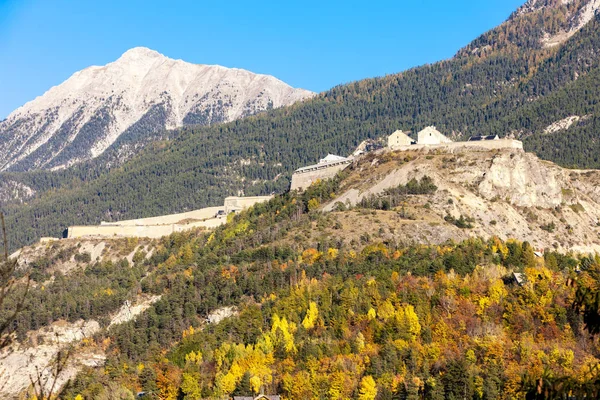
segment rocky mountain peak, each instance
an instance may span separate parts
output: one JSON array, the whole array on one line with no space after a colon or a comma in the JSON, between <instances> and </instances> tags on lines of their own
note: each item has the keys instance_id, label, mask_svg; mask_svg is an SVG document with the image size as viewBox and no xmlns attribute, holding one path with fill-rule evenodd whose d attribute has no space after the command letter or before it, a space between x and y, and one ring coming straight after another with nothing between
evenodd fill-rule
<instances>
[{"instance_id":1,"label":"rocky mountain peak","mask_svg":"<svg viewBox=\"0 0 600 400\"><path fill-rule=\"evenodd\" d=\"M565 4L571 3L573 0L528 0L518 9L517 13L521 14L529 12L534 12L547 7L556 7Z\"/></svg>"},{"instance_id":2,"label":"rocky mountain peak","mask_svg":"<svg viewBox=\"0 0 600 400\"><path fill-rule=\"evenodd\" d=\"M130 49L123 53L119 60L132 60L145 59L166 58L165 56L158 52L154 50L144 47L135 47Z\"/></svg>"},{"instance_id":3,"label":"rocky mountain peak","mask_svg":"<svg viewBox=\"0 0 600 400\"><path fill-rule=\"evenodd\" d=\"M194 64L172 59L146 47L136 47L127 51L115 61L104 66L92 66L73 74L68 80L11 113L5 121L0 122L0 170L20 170L64 168L99 156L111 148L120 162L130 157L148 142L164 138L164 130L190 125L207 125L227 122L273 108L281 107L312 96L314 93L301 89L296 89L271 76L217 66Z\"/></svg>"}]
</instances>

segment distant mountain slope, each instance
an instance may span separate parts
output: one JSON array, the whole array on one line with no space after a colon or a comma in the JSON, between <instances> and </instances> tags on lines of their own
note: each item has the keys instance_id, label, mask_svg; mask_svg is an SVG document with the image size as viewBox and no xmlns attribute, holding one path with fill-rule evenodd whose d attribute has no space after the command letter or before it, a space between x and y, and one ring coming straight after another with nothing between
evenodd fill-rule
<instances>
[{"instance_id":1,"label":"distant mountain slope","mask_svg":"<svg viewBox=\"0 0 600 400\"><path fill-rule=\"evenodd\" d=\"M76 73L66 81L11 113L6 120L0 123L0 170L22 170L63 168L98 156L114 145L126 153L141 142L159 139L164 130L194 124L205 125L227 122L268 109L284 106L312 96L312 92L294 88L271 76L255 74L241 69L231 69L219 66L197 65L171 59L149 49L139 47L127 51L116 61L105 66L92 66Z\"/></svg>"},{"instance_id":2,"label":"distant mountain slope","mask_svg":"<svg viewBox=\"0 0 600 400\"><path fill-rule=\"evenodd\" d=\"M381 78L368 79L336 87L307 101L222 125L181 129L176 140L148 147L133 160L107 172L92 168L77 167L58 172L10 173L2 176L29 188L27 193L36 193L26 204L6 206L14 246L28 243L40 236L57 235L67 225L98 223L102 220L128 219L179 212L220 203L225 196L238 193L255 194L282 191L288 187L290 174L295 168L312 163L328 153L346 155L366 138L382 137L397 129L416 130L432 124L456 139L476 134L512 135L524 139L526 148L562 165L589 168L600 168L600 142L596 122L600 117L600 18L596 15L584 26L570 33L571 37L553 47L546 46L542 40L547 34L572 29L570 18L596 5L594 0L563 3L559 1L529 2L530 7L516 12L501 26L483 35L451 59ZM573 116L580 117L568 126L559 122ZM557 130L548 130L549 126L562 127Z\"/></svg>"}]
</instances>

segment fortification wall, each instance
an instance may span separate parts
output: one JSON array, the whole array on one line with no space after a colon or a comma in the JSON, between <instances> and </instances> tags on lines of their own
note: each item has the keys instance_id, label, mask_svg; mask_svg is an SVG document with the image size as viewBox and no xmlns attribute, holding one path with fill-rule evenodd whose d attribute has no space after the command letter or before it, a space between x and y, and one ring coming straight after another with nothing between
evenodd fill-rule
<instances>
[{"instance_id":1,"label":"fortification wall","mask_svg":"<svg viewBox=\"0 0 600 400\"><path fill-rule=\"evenodd\" d=\"M334 177L340 171L348 167L350 164L339 164L330 167L301 173L296 173L292 175L291 187L290 190L304 190L317 180L330 179Z\"/></svg>"},{"instance_id":2,"label":"fortification wall","mask_svg":"<svg viewBox=\"0 0 600 400\"><path fill-rule=\"evenodd\" d=\"M101 225L99 226L73 226L68 228L68 238L91 237L101 236L104 237L141 237L156 238L173 233L173 225L145 226L136 226L132 225L124 226Z\"/></svg>"},{"instance_id":3,"label":"fortification wall","mask_svg":"<svg viewBox=\"0 0 600 400\"><path fill-rule=\"evenodd\" d=\"M136 237L159 238L176 232L180 232L198 227L213 228L220 226L226 222L226 218L211 218L211 219L183 224L140 225L110 225L88 226L73 226L68 228L67 238L92 237Z\"/></svg>"},{"instance_id":4,"label":"fortification wall","mask_svg":"<svg viewBox=\"0 0 600 400\"><path fill-rule=\"evenodd\" d=\"M230 211L248 208L258 203L270 200L274 196L255 196L253 197L228 197L225 201L223 206L205 208L188 212L161 216L113 222L103 222L98 226L72 226L67 229L67 238L90 237L140 237L157 238L198 227L215 228L227 222L225 217L215 218L218 211Z\"/></svg>"},{"instance_id":5,"label":"fortification wall","mask_svg":"<svg viewBox=\"0 0 600 400\"><path fill-rule=\"evenodd\" d=\"M129 220L125 220L116 222L101 222L101 226L110 225L153 225L174 224L186 220L201 220L213 218L219 210L224 210L223 206L218 207L210 207L183 213L173 214L161 216Z\"/></svg>"},{"instance_id":6,"label":"fortification wall","mask_svg":"<svg viewBox=\"0 0 600 400\"><path fill-rule=\"evenodd\" d=\"M523 145L521 141L510 139L499 139L499 140L456 142L446 143L431 145L424 145L420 144L407 146L401 146L391 149L395 151L420 150L425 149L431 150L454 151L466 150L473 151L483 151L503 149L518 149L523 150Z\"/></svg>"}]
</instances>

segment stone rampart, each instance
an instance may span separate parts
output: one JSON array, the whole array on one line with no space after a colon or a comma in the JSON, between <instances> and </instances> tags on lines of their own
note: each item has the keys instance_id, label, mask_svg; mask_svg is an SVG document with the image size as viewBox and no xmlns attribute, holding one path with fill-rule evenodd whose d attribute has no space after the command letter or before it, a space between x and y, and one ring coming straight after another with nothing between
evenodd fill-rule
<instances>
[{"instance_id":1,"label":"stone rampart","mask_svg":"<svg viewBox=\"0 0 600 400\"><path fill-rule=\"evenodd\" d=\"M214 228L227 222L225 218L218 219L213 218L203 221L193 222L185 224L138 225L110 225L88 226L72 226L68 228L67 238L92 237L136 237L159 238L163 236L169 235L175 232L179 232L199 227Z\"/></svg>"},{"instance_id":2,"label":"stone rampart","mask_svg":"<svg viewBox=\"0 0 600 400\"><path fill-rule=\"evenodd\" d=\"M311 169L305 169L301 172L297 172L292 175L291 187L290 190L299 190L301 191L306 189L313 183L318 180L331 179L340 171L348 167L350 163L350 161L342 163L338 163L334 165Z\"/></svg>"},{"instance_id":3,"label":"stone rampart","mask_svg":"<svg viewBox=\"0 0 600 400\"><path fill-rule=\"evenodd\" d=\"M199 227L211 229L226 223L226 214L233 211L238 211L252 206L258 203L270 200L273 196L256 196L252 197L229 197L225 199L223 206L205 208L188 212L161 216L113 222L102 222L97 226L72 226L67 229L67 238L90 237L141 237L156 238ZM217 217L219 210L225 213Z\"/></svg>"},{"instance_id":4,"label":"stone rampart","mask_svg":"<svg viewBox=\"0 0 600 400\"><path fill-rule=\"evenodd\" d=\"M187 220L203 220L211 218L214 218L217 212L225 208L221 206L219 207L210 207L192 211L189 212L173 214L161 216L113 222L101 222L101 226L108 225L152 225L175 224Z\"/></svg>"},{"instance_id":5,"label":"stone rampart","mask_svg":"<svg viewBox=\"0 0 600 400\"><path fill-rule=\"evenodd\" d=\"M503 149L518 149L523 150L523 145L521 141L510 139L499 139L497 140L473 141L459 142L455 142L427 145L419 144L407 146L399 146L392 149L393 151L426 150L457 151L463 150L476 151L483 151Z\"/></svg>"},{"instance_id":6,"label":"stone rampart","mask_svg":"<svg viewBox=\"0 0 600 400\"><path fill-rule=\"evenodd\" d=\"M227 214L234 211L237 211L251 207L258 203L266 202L272 199L274 196L257 196L241 197L231 196L224 199L224 209Z\"/></svg>"}]
</instances>

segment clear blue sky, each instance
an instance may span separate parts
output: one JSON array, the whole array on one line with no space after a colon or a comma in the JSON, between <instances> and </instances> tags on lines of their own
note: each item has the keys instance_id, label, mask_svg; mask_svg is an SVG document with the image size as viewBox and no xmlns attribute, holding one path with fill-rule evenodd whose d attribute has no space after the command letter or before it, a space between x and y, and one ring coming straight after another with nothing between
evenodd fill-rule
<instances>
[{"instance_id":1,"label":"clear blue sky","mask_svg":"<svg viewBox=\"0 0 600 400\"><path fill-rule=\"evenodd\" d=\"M398 72L411 67L450 57L460 48L482 33L504 21L525 0L426 0L362 1L302 0L214 1L192 0L187 1L127 0L0 0L0 118L6 117L11 111L68 78L72 73L91 65L102 65L115 60L129 48L137 46L149 47L173 58L179 58L195 63L225 65L273 75L294 86L321 92L340 83Z\"/></svg>"}]
</instances>

